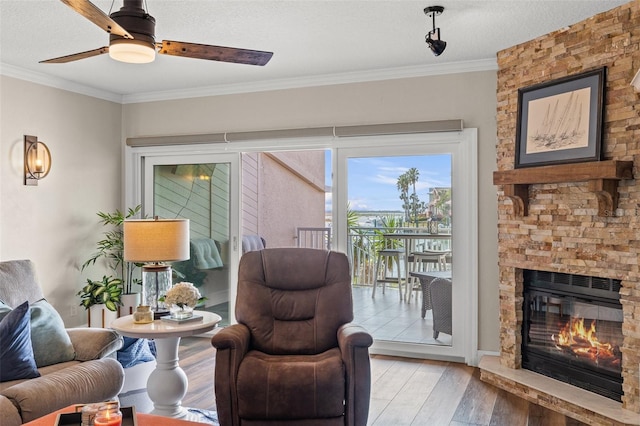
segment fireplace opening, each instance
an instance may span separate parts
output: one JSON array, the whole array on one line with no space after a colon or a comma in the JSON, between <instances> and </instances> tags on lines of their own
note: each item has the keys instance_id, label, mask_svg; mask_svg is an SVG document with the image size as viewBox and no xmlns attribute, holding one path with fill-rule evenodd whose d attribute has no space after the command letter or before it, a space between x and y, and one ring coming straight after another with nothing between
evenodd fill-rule
<instances>
[{"instance_id":1,"label":"fireplace opening","mask_svg":"<svg viewBox=\"0 0 640 426\"><path fill-rule=\"evenodd\" d=\"M524 270L522 367L619 401L623 393L621 367L622 355L620 349L623 341L622 328L623 319L622 308L619 300L620 280L541 271Z\"/></svg>"}]
</instances>

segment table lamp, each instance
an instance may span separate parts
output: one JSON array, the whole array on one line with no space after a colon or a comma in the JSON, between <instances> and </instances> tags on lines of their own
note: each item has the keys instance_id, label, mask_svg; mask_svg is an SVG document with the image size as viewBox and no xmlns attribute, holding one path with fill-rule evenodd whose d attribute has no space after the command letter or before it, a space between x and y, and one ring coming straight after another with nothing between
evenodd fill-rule
<instances>
[{"instance_id":1,"label":"table lamp","mask_svg":"<svg viewBox=\"0 0 640 426\"><path fill-rule=\"evenodd\" d=\"M172 285L172 271L171 266L163 262L181 261L190 259L189 242L189 219L161 219L157 218L151 219L128 220L124 221L124 260L137 263L144 263L142 270L142 289L141 304L150 306L156 319L169 313L169 309L159 299L163 297Z\"/></svg>"}]
</instances>

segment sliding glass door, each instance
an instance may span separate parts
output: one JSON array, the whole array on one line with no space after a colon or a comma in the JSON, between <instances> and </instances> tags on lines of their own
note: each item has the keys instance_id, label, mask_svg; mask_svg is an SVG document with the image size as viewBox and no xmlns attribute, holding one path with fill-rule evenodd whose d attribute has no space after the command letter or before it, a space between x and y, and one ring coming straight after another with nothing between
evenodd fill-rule
<instances>
[{"instance_id":1,"label":"sliding glass door","mask_svg":"<svg viewBox=\"0 0 640 426\"><path fill-rule=\"evenodd\" d=\"M339 247L343 247L352 260L353 291L355 320L369 330L375 339L372 352L423 357L443 356L467 360L475 348L473 341L478 324L475 317L476 281L476 220L475 134L446 133L434 135L353 138L348 146L337 148L334 166L334 207L337 211L336 235Z\"/></svg>"},{"instance_id":2,"label":"sliding glass door","mask_svg":"<svg viewBox=\"0 0 640 426\"><path fill-rule=\"evenodd\" d=\"M233 192L236 185L232 185L234 169L237 169L238 155L195 155L146 157L144 163L143 215L150 217L190 219L190 260L173 263L173 282L187 281L193 283L206 299L201 309L214 311L223 317L223 325L231 322L230 302L234 299L232 275L235 268L238 239L233 227L237 225L237 219L232 221L234 207L232 201L236 196Z\"/></svg>"},{"instance_id":3,"label":"sliding glass door","mask_svg":"<svg viewBox=\"0 0 640 426\"><path fill-rule=\"evenodd\" d=\"M267 248L289 246L327 248L347 253L351 258L352 278L355 287L367 285L370 293L360 300L354 299L357 320L382 300L381 290L372 298L372 263L376 261L375 254L365 259L354 236L355 228L382 224L383 214L372 214L357 192L363 188L382 196L384 184L392 189L393 210L404 224L439 236L422 241L402 242L402 249L411 243L411 249L448 251L429 270L440 268L450 274L453 282L451 293L452 331L433 338L433 312L426 312L424 322L420 311L409 314L407 308L416 308L425 294L405 285L405 300L400 300L398 288L386 292L385 296L395 293L394 303L406 318L397 321L412 321L420 327L407 325L399 340L376 332L382 316L373 311L367 321L375 340L371 352L414 357L458 359L474 365L477 361L477 134L474 128L458 132L428 133L386 136L351 137L256 141L190 146L135 147L127 158L127 204L134 205L142 201L146 216L185 217L192 221L192 239L218 253L211 259L192 255L200 264L176 265L185 280L198 281L207 299L206 306L222 314L226 321L233 324L238 264L242 249L242 235L264 237ZM406 190L398 179L412 168L418 169L415 199L412 182ZM382 176L377 163L400 159L401 165L390 175ZM402 262L390 273L405 276L411 266ZM438 180L432 179L436 164L445 164L447 169ZM363 178L357 178L358 163L364 163ZM423 203L429 208L418 211L411 206ZM302 233L308 230L313 233L309 239Z\"/></svg>"}]
</instances>

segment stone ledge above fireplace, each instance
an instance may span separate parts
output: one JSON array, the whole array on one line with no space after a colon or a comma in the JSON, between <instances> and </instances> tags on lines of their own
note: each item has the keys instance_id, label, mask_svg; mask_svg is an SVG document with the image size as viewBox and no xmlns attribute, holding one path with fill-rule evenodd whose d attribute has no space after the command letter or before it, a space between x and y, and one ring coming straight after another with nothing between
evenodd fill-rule
<instances>
[{"instance_id":1,"label":"stone ledge above fireplace","mask_svg":"<svg viewBox=\"0 0 640 426\"><path fill-rule=\"evenodd\" d=\"M484 356L481 360L479 365L482 380L516 395L526 400L580 421L591 425L640 426L640 414L622 408L622 404L613 400L542 375L528 370L508 368L502 365L498 356Z\"/></svg>"}]
</instances>

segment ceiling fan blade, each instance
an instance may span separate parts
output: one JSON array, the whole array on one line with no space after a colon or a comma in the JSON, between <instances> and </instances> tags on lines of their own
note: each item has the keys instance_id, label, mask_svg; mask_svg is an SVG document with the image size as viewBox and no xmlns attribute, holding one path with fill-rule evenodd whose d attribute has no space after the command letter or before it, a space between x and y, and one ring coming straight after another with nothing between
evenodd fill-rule
<instances>
[{"instance_id":1,"label":"ceiling fan blade","mask_svg":"<svg viewBox=\"0 0 640 426\"><path fill-rule=\"evenodd\" d=\"M109 33L118 35L126 38L133 39L133 37L121 26L96 6L87 0L60 0L64 3L96 25Z\"/></svg>"},{"instance_id":2,"label":"ceiling fan blade","mask_svg":"<svg viewBox=\"0 0 640 426\"><path fill-rule=\"evenodd\" d=\"M261 66L266 65L274 54L269 52L227 47L200 44L167 40L163 40L162 43L156 43L160 54L164 54L201 59Z\"/></svg>"},{"instance_id":3,"label":"ceiling fan blade","mask_svg":"<svg viewBox=\"0 0 640 426\"><path fill-rule=\"evenodd\" d=\"M108 53L109 49L107 46L88 51L78 53L60 57L50 59L46 60L40 61L40 63L65 63L96 56L103 54Z\"/></svg>"}]
</instances>

